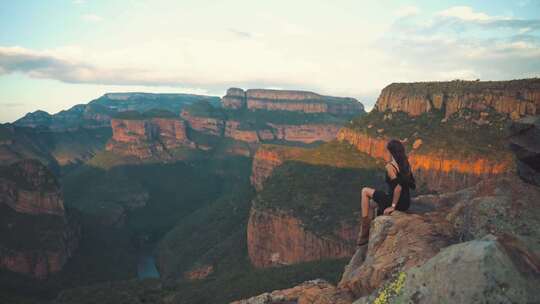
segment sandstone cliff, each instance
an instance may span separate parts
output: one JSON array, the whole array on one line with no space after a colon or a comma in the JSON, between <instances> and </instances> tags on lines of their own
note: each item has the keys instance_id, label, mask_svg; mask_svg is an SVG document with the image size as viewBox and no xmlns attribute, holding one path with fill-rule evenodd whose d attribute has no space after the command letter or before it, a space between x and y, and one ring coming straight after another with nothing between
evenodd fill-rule
<instances>
[{"instance_id":1,"label":"sandstone cliff","mask_svg":"<svg viewBox=\"0 0 540 304\"><path fill-rule=\"evenodd\" d=\"M39 161L25 160L0 169L0 261L1 268L42 279L61 270L78 245L80 229L71 214L65 214L63 200L58 183L49 171Z\"/></svg>"},{"instance_id":2,"label":"sandstone cliff","mask_svg":"<svg viewBox=\"0 0 540 304\"><path fill-rule=\"evenodd\" d=\"M514 167L513 159L509 153L504 157L497 159L489 158L485 155L472 155L468 157L462 158L456 155L448 155L445 151L439 152L425 153L419 152L414 149L409 153L409 161L413 170L418 185L425 185L429 190L442 191L449 191L461 189L473 185L487 177L501 175L506 173ZM389 154L386 149L386 145L390 138L382 136L375 137L365 133L347 128L342 128L338 134L337 139L342 142L346 142L354 146L360 151L368 154L373 157L389 161Z\"/></svg>"},{"instance_id":3,"label":"sandstone cliff","mask_svg":"<svg viewBox=\"0 0 540 304\"><path fill-rule=\"evenodd\" d=\"M262 190L263 182L271 175L273 170L284 162L285 160L293 158L300 155L304 152L304 149L300 148L279 149L272 146L261 146L257 151L253 159L252 168L252 173L250 177L250 181L257 191Z\"/></svg>"},{"instance_id":4,"label":"sandstone cliff","mask_svg":"<svg viewBox=\"0 0 540 304\"><path fill-rule=\"evenodd\" d=\"M374 108L382 112L387 110L396 111L404 111L413 117L433 110L441 110L447 118L462 109L483 110L491 108L498 112L509 116L515 119L527 115L536 115L540 108L540 78L506 81L462 81L440 82L406 83L393 83L383 89Z\"/></svg>"},{"instance_id":5,"label":"sandstone cliff","mask_svg":"<svg viewBox=\"0 0 540 304\"><path fill-rule=\"evenodd\" d=\"M155 156L163 155L167 156L170 150L183 146L186 147L194 147L193 143L188 139L185 122L182 120L174 118L152 118L148 119L112 119L111 124L113 135L107 146L107 150L123 155L130 156L136 156L141 159L145 159Z\"/></svg>"},{"instance_id":6,"label":"sandstone cliff","mask_svg":"<svg viewBox=\"0 0 540 304\"><path fill-rule=\"evenodd\" d=\"M230 88L222 99L223 107L234 109L246 108L250 110L272 110L291 111L307 113L327 113L335 115L342 115L355 116L364 112L363 105L353 98L345 98L320 95L312 92L302 91L277 90L261 89L250 89L246 91L238 88Z\"/></svg>"},{"instance_id":7,"label":"sandstone cliff","mask_svg":"<svg viewBox=\"0 0 540 304\"><path fill-rule=\"evenodd\" d=\"M286 299L293 301L309 299L307 303L429 303L437 302L452 303L498 302L509 303L534 303L537 297L535 288L540 282L539 204L540 200L540 188L522 181L515 175L489 178L472 187L445 194L420 196L413 201L413 209L406 213L396 212L389 216L379 216L372 222L369 243L358 248L345 269L341 281L337 287L330 285L325 287L327 292L310 289L313 283L307 282L291 289L277 290L235 303L281 303Z\"/></svg>"},{"instance_id":8,"label":"sandstone cliff","mask_svg":"<svg viewBox=\"0 0 540 304\"><path fill-rule=\"evenodd\" d=\"M350 257L354 252L354 240L357 234L356 228L346 225L340 227L336 227L335 237L323 237L306 230L303 223L298 218L282 212L273 212L267 209L263 210L252 209L250 214L247 231L248 249L249 256L252 263L255 267L264 267L295 264L296 263L331 258Z\"/></svg>"}]
</instances>

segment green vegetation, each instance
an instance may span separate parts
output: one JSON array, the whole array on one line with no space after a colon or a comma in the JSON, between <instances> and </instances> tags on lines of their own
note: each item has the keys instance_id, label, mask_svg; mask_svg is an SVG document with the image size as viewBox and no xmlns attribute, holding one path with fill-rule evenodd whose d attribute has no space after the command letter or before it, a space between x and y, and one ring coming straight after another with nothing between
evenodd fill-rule
<instances>
[{"instance_id":1,"label":"green vegetation","mask_svg":"<svg viewBox=\"0 0 540 304\"><path fill-rule=\"evenodd\" d=\"M64 291L54 304L91 304L95 303L106 304L129 303L182 303L196 304L219 303L228 303L234 300L251 297L269 291L288 288L314 278L324 278L335 284L339 280L343 267L347 264L345 259L305 263L284 267L267 269L231 270L201 281L187 282L172 285L164 284L159 280L149 279L142 281L126 281L110 283L78 288Z\"/></svg>"},{"instance_id":2,"label":"green vegetation","mask_svg":"<svg viewBox=\"0 0 540 304\"><path fill-rule=\"evenodd\" d=\"M498 159L507 156L506 141L508 120L494 111L485 111L489 114L486 119L490 124L478 124L473 121L479 119L480 113L466 109L454 114L445 121L442 112L432 111L416 117L411 117L402 112L386 113L375 111L355 119L347 127L365 133L372 137L398 138L402 140L407 139L406 145L408 151L412 151L412 145L416 139L421 139L423 143L416 152L423 153L432 153L464 158L472 156L480 156L485 158Z\"/></svg>"},{"instance_id":3,"label":"green vegetation","mask_svg":"<svg viewBox=\"0 0 540 304\"><path fill-rule=\"evenodd\" d=\"M53 250L62 248L63 242L63 233L66 227L66 224L61 216L51 215L44 215L36 216L17 212L6 205L0 204L0 222L6 224L0 225L0 250L4 247L17 250L33 250L37 249L48 250ZM17 231L16 235L13 231Z\"/></svg>"},{"instance_id":4,"label":"green vegetation","mask_svg":"<svg viewBox=\"0 0 540 304\"><path fill-rule=\"evenodd\" d=\"M408 95L419 95L423 96L435 94L451 94L462 95L466 93L478 93L487 90L507 91L513 88L519 89L540 87L540 78L531 78L529 79L525 79L505 81L475 81L457 80L442 82L438 81L426 82L402 83L393 83L386 87L385 90L391 90L395 92L399 91Z\"/></svg>"},{"instance_id":5,"label":"green vegetation","mask_svg":"<svg viewBox=\"0 0 540 304\"><path fill-rule=\"evenodd\" d=\"M206 117L224 120L232 120L240 122L240 129L248 130L267 129L269 128L268 124L296 125L322 123L333 124L341 124L352 118L352 116L336 116L326 113L304 113L291 111L277 110L259 110L237 109L232 109L216 107L207 102L198 102L186 107L186 111L195 116Z\"/></svg>"},{"instance_id":6,"label":"green vegetation","mask_svg":"<svg viewBox=\"0 0 540 304\"><path fill-rule=\"evenodd\" d=\"M131 110L119 112L114 115L113 118L128 120L138 120L156 118L176 118L180 119L178 115L172 112L166 110L158 109L151 109L141 113L142 112Z\"/></svg>"},{"instance_id":7,"label":"green vegetation","mask_svg":"<svg viewBox=\"0 0 540 304\"><path fill-rule=\"evenodd\" d=\"M406 277L406 272L400 272L397 276L397 278L389 284L382 289L379 293L377 297L372 304L387 304L394 298L398 296L401 292L405 283Z\"/></svg>"},{"instance_id":8,"label":"green vegetation","mask_svg":"<svg viewBox=\"0 0 540 304\"><path fill-rule=\"evenodd\" d=\"M264 185L263 189L254 200L254 207L273 209L291 212L296 217L300 218L309 230L322 235L329 235L338 227L340 222L355 222L359 216L360 189L364 186L369 186L379 188L383 187L383 177L384 171L381 163L368 155L359 152L348 145L335 142L331 142L318 148L308 150L292 157L283 164L275 169Z\"/></svg>"}]
</instances>

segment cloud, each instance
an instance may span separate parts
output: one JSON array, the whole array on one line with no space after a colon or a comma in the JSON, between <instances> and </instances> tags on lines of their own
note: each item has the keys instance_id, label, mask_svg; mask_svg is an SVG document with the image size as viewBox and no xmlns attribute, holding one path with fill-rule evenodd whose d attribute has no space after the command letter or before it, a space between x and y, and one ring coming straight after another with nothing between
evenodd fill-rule
<instances>
[{"instance_id":1,"label":"cloud","mask_svg":"<svg viewBox=\"0 0 540 304\"><path fill-rule=\"evenodd\" d=\"M86 14L81 16L82 19L87 22L98 22L102 21L102 17L99 16L94 14Z\"/></svg>"},{"instance_id":2,"label":"cloud","mask_svg":"<svg viewBox=\"0 0 540 304\"><path fill-rule=\"evenodd\" d=\"M279 77L265 76L237 77L232 79L219 76L211 78L200 74L189 76L181 76L194 74L193 70L177 70L171 71L163 69L156 70L139 67L120 67L102 66L85 62L81 60L74 60L60 51L37 51L19 47L0 47L0 74L19 73L25 74L32 78L57 80L68 83L111 85L167 86L175 86L195 88L204 88L210 90L221 90L230 86L250 87L259 86L265 87L274 86L279 86L291 89L300 85L293 81L280 81Z\"/></svg>"},{"instance_id":3,"label":"cloud","mask_svg":"<svg viewBox=\"0 0 540 304\"><path fill-rule=\"evenodd\" d=\"M403 6L394 12L394 15L401 18L406 17L418 15L420 13L420 9L418 7L414 6Z\"/></svg>"},{"instance_id":4,"label":"cloud","mask_svg":"<svg viewBox=\"0 0 540 304\"><path fill-rule=\"evenodd\" d=\"M455 18L468 21L486 21L491 20L494 18L484 13L479 12L475 12L471 7L465 6L455 6L442 11L436 14L439 16L451 18Z\"/></svg>"},{"instance_id":5,"label":"cloud","mask_svg":"<svg viewBox=\"0 0 540 304\"><path fill-rule=\"evenodd\" d=\"M540 38L537 33L540 28L540 19L523 19L501 16L493 16L483 12L476 11L469 7L461 6L449 8L434 14L429 19L415 18L397 19L391 28L375 43L384 49L390 61L394 61L393 69L395 77L407 80L449 80L457 78L464 79L505 79L534 77L540 75Z\"/></svg>"}]
</instances>

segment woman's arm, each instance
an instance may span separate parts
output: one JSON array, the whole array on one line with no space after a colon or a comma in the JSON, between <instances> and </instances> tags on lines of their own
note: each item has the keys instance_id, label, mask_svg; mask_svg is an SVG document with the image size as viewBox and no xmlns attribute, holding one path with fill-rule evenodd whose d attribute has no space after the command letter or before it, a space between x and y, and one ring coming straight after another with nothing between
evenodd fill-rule
<instances>
[{"instance_id":1,"label":"woman's arm","mask_svg":"<svg viewBox=\"0 0 540 304\"><path fill-rule=\"evenodd\" d=\"M397 184L394 190L392 204L392 208L394 208L395 209L399 200L402 188L400 184Z\"/></svg>"}]
</instances>

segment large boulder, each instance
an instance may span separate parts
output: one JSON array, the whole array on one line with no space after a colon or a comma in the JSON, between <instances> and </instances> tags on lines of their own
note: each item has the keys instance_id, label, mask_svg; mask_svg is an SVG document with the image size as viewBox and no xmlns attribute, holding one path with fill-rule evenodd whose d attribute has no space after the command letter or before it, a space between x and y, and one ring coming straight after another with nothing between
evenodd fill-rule
<instances>
[{"instance_id":1,"label":"large boulder","mask_svg":"<svg viewBox=\"0 0 540 304\"><path fill-rule=\"evenodd\" d=\"M538 295L537 288L540 284L540 257L528 250L523 243L510 236L502 236L498 238L492 235L488 235L484 238L454 245L447 247L420 267L413 268L398 277L398 281L388 285L370 297L365 297L355 302L355 304L368 303L375 299L386 299L385 303L413 303L417 304L428 303L538 303Z\"/></svg>"},{"instance_id":2,"label":"large boulder","mask_svg":"<svg viewBox=\"0 0 540 304\"><path fill-rule=\"evenodd\" d=\"M399 271L404 271L414 266L420 265L438 253L440 249L452 243L453 237L452 225L437 213L413 214L402 213L396 211L390 216L381 216L376 218L372 224L368 245L359 248L347 267L339 284L340 288L349 290L357 297L368 295Z\"/></svg>"},{"instance_id":3,"label":"large boulder","mask_svg":"<svg viewBox=\"0 0 540 304\"><path fill-rule=\"evenodd\" d=\"M431 204L440 210L436 211L443 215L453 226L458 238L462 241L467 241L484 237L488 234L501 235L508 234L520 237L530 245L533 250L540 253L540 187L526 183L514 175L484 180L475 186L457 192L436 196L423 196L416 201L426 204Z\"/></svg>"}]
</instances>

